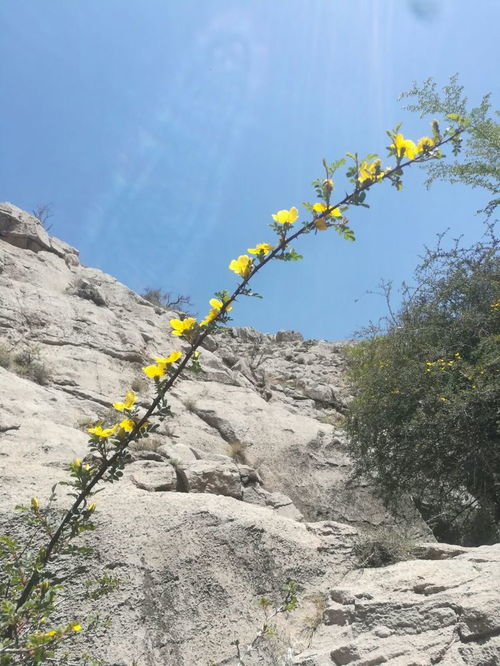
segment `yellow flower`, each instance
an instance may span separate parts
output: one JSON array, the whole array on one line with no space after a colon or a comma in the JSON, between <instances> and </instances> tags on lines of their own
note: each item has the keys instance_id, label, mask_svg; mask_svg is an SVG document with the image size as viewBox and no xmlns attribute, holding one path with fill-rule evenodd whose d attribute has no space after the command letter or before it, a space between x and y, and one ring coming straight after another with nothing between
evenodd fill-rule
<instances>
[{"instance_id":1,"label":"yellow flower","mask_svg":"<svg viewBox=\"0 0 500 666\"><path fill-rule=\"evenodd\" d=\"M153 364L142 368L144 373L150 378L161 377L165 375L165 365Z\"/></svg>"},{"instance_id":2,"label":"yellow flower","mask_svg":"<svg viewBox=\"0 0 500 666\"><path fill-rule=\"evenodd\" d=\"M82 628L80 624L76 623L72 623L70 626L71 628L74 632L78 632L82 630Z\"/></svg>"},{"instance_id":3,"label":"yellow flower","mask_svg":"<svg viewBox=\"0 0 500 666\"><path fill-rule=\"evenodd\" d=\"M116 411L121 411L128 410L132 409L137 399L136 394L132 391L127 391L124 402L117 402L112 404Z\"/></svg>"},{"instance_id":4,"label":"yellow flower","mask_svg":"<svg viewBox=\"0 0 500 666\"><path fill-rule=\"evenodd\" d=\"M408 139L405 139L403 134L399 133L394 137L394 141L391 147L395 149L396 155L400 158L404 156L411 160L415 158L417 154L417 147L414 142Z\"/></svg>"},{"instance_id":5,"label":"yellow flower","mask_svg":"<svg viewBox=\"0 0 500 666\"><path fill-rule=\"evenodd\" d=\"M81 459L78 458L73 461L73 466L77 468L81 467L82 463Z\"/></svg>"},{"instance_id":6,"label":"yellow flower","mask_svg":"<svg viewBox=\"0 0 500 666\"><path fill-rule=\"evenodd\" d=\"M214 298L210 299L209 303L211 307L217 310L220 310L229 299L226 299L224 302L218 299ZM233 309L231 305L227 305L225 309L226 312L230 312Z\"/></svg>"},{"instance_id":7,"label":"yellow flower","mask_svg":"<svg viewBox=\"0 0 500 666\"><path fill-rule=\"evenodd\" d=\"M447 398L443 396L442 396L438 399L441 401L448 401L448 398Z\"/></svg>"},{"instance_id":8,"label":"yellow flower","mask_svg":"<svg viewBox=\"0 0 500 666\"><path fill-rule=\"evenodd\" d=\"M200 322L200 326L205 326L212 322L217 316L219 313L219 309L211 309L207 316Z\"/></svg>"},{"instance_id":9,"label":"yellow flower","mask_svg":"<svg viewBox=\"0 0 500 666\"><path fill-rule=\"evenodd\" d=\"M119 426L119 424L115 424L115 425L109 428L103 428L99 425L94 427L88 428L87 432L91 434L97 435L99 437L103 438L107 438L111 436L115 433ZM81 466L81 460L80 463ZM76 465L76 460L75 463Z\"/></svg>"},{"instance_id":10,"label":"yellow flower","mask_svg":"<svg viewBox=\"0 0 500 666\"><path fill-rule=\"evenodd\" d=\"M384 172L380 169L381 161L378 159L370 163L365 161L362 161L359 167L359 171L358 180L361 184L367 181L371 181L380 180L384 177Z\"/></svg>"},{"instance_id":11,"label":"yellow flower","mask_svg":"<svg viewBox=\"0 0 500 666\"><path fill-rule=\"evenodd\" d=\"M58 633L54 630L52 630L42 634L42 638L52 638L57 635L55 634Z\"/></svg>"},{"instance_id":12,"label":"yellow flower","mask_svg":"<svg viewBox=\"0 0 500 666\"><path fill-rule=\"evenodd\" d=\"M229 269L233 271L237 274L244 278L248 277L252 269L253 265L252 259L246 255L240 255L237 260L232 260L229 265Z\"/></svg>"},{"instance_id":13,"label":"yellow flower","mask_svg":"<svg viewBox=\"0 0 500 666\"><path fill-rule=\"evenodd\" d=\"M321 231L324 231L328 229L328 226L323 216L322 217L314 220L316 228ZM314 204L313 204L312 208L314 212L323 213L327 208L326 204L319 202Z\"/></svg>"},{"instance_id":14,"label":"yellow flower","mask_svg":"<svg viewBox=\"0 0 500 666\"><path fill-rule=\"evenodd\" d=\"M273 219L280 224L293 224L298 217L298 209L295 207L293 207L288 210L284 209L279 211L275 214L271 214Z\"/></svg>"},{"instance_id":15,"label":"yellow flower","mask_svg":"<svg viewBox=\"0 0 500 666\"><path fill-rule=\"evenodd\" d=\"M200 322L200 326L205 326L212 322L217 316L224 305L222 301L216 298L212 298L209 302L212 308L206 317ZM224 311L228 312L232 310L232 306L228 305Z\"/></svg>"},{"instance_id":16,"label":"yellow flower","mask_svg":"<svg viewBox=\"0 0 500 666\"><path fill-rule=\"evenodd\" d=\"M131 432L134 428L136 424L134 420L130 419L124 419L119 425L123 430L127 432Z\"/></svg>"},{"instance_id":17,"label":"yellow flower","mask_svg":"<svg viewBox=\"0 0 500 666\"><path fill-rule=\"evenodd\" d=\"M266 255L270 253L274 248L275 247L267 243L259 243L261 244L257 244L255 248L249 248L247 251L251 254L261 254L265 256Z\"/></svg>"},{"instance_id":18,"label":"yellow flower","mask_svg":"<svg viewBox=\"0 0 500 666\"><path fill-rule=\"evenodd\" d=\"M170 324L172 328L172 334L176 336L182 336L193 328L196 323L196 319L192 317L188 317L183 320L175 319L170 320Z\"/></svg>"},{"instance_id":19,"label":"yellow flower","mask_svg":"<svg viewBox=\"0 0 500 666\"><path fill-rule=\"evenodd\" d=\"M154 359L158 365L161 365L166 366L175 362L181 358L182 356L182 352L178 351L176 351L171 353L168 357L154 357Z\"/></svg>"},{"instance_id":20,"label":"yellow flower","mask_svg":"<svg viewBox=\"0 0 500 666\"><path fill-rule=\"evenodd\" d=\"M168 357L153 357L156 363L142 368L144 373L150 378L163 377L166 373L166 367L169 365L174 363L182 357L182 352L176 351L171 353Z\"/></svg>"},{"instance_id":21,"label":"yellow flower","mask_svg":"<svg viewBox=\"0 0 500 666\"><path fill-rule=\"evenodd\" d=\"M38 511L40 506L38 498L34 497L31 500L31 507L33 511Z\"/></svg>"},{"instance_id":22,"label":"yellow flower","mask_svg":"<svg viewBox=\"0 0 500 666\"><path fill-rule=\"evenodd\" d=\"M417 143L416 148L417 153L422 153L429 152L434 147L435 143L434 139L425 136L421 137Z\"/></svg>"},{"instance_id":23,"label":"yellow flower","mask_svg":"<svg viewBox=\"0 0 500 666\"><path fill-rule=\"evenodd\" d=\"M312 209L318 213L322 213L327 210L327 205L321 202L313 204ZM341 209L337 207L332 209L331 209L327 217L342 218L342 214Z\"/></svg>"}]
</instances>

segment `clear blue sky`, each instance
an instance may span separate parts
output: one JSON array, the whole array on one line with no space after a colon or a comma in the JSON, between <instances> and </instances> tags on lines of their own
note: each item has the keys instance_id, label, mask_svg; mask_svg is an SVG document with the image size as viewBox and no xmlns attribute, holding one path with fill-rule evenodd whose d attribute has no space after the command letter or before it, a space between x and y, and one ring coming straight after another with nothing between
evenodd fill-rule
<instances>
[{"instance_id":1,"label":"clear blue sky","mask_svg":"<svg viewBox=\"0 0 500 666\"><path fill-rule=\"evenodd\" d=\"M315 198L309 182L321 175L321 158L337 159L347 151L382 152L387 144L385 130L401 119L408 134L417 137L428 132L426 123L403 111L397 97L413 83L431 76L443 84L457 71L473 103L490 90L498 101L498 34L500 3L495 0L265 0L2 0L0 7L0 81L2 89L0 175L0 197L30 211L38 203L53 203L53 233L80 249L83 263L101 268L139 292L149 285L190 294L200 315L215 290L234 287L236 277L226 269L230 260L259 242L272 240L270 214ZM365 294L382 279L409 279L423 245L434 243L435 234L450 226L452 235L464 234L469 241L478 238L482 227L474 212L486 199L484 194L456 186L436 185L429 193L422 187L423 173L413 170L401 194L384 185L371 198L371 209L352 209L350 217L358 241L348 244L332 232L309 237L296 248L306 256L299 264L272 263L260 276L255 287L265 300L245 299L234 310L234 323L273 332L281 328L300 330L307 337L342 339L385 312L382 299Z\"/></svg>"}]
</instances>

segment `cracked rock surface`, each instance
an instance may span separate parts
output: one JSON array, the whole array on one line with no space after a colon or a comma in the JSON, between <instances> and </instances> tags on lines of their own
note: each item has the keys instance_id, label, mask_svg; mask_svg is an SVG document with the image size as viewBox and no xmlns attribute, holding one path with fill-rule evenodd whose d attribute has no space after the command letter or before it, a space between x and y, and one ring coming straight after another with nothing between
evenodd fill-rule
<instances>
[{"instance_id":1,"label":"cracked rock surface","mask_svg":"<svg viewBox=\"0 0 500 666\"><path fill-rule=\"evenodd\" d=\"M385 663L394 666L431 666L432 664L490 666L500 663L500 596L498 592L500 577L500 544L466 549L451 559L406 561L385 568L349 572L340 585L330 589L330 599L323 615L323 625L315 635L312 648L296 657L294 664L305 666L322 666L328 664L362 666Z\"/></svg>"}]
</instances>

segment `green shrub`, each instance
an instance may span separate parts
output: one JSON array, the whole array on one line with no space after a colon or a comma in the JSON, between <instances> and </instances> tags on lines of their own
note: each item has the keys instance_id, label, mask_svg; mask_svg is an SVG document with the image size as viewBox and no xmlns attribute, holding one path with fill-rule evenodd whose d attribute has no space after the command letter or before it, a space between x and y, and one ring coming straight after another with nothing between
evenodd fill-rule
<instances>
[{"instance_id":1,"label":"green shrub","mask_svg":"<svg viewBox=\"0 0 500 666\"><path fill-rule=\"evenodd\" d=\"M449 250L428 250L416 272L416 288L404 290L402 305L384 334L378 334L352 347L348 352L350 378L354 395L347 421L351 449L358 473L371 476L387 500L397 499L403 493L409 493L439 536L470 544L493 541L497 535L495 524L500 520L500 381L500 272L499 241L490 226L485 240L466 250L456 245Z\"/></svg>"}]
</instances>

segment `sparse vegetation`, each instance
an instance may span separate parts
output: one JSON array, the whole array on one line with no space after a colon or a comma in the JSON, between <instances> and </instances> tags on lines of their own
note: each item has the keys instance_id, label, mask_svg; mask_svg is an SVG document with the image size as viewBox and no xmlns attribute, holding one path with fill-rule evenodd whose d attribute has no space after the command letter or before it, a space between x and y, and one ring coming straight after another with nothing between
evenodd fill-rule
<instances>
[{"instance_id":1,"label":"sparse vegetation","mask_svg":"<svg viewBox=\"0 0 500 666\"><path fill-rule=\"evenodd\" d=\"M248 447L247 443L237 440L227 443L227 447L228 455L236 462L242 464L247 464L248 460L247 461L246 451Z\"/></svg>"},{"instance_id":2,"label":"sparse vegetation","mask_svg":"<svg viewBox=\"0 0 500 666\"><path fill-rule=\"evenodd\" d=\"M188 314L192 311L193 305L190 297L182 294L168 291L164 291L160 288L154 288L148 287L140 294L143 298L155 306L167 310L179 311Z\"/></svg>"},{"instance_id":3,"label":"sparse vegetation","mask_svg":"<svg viewBox=\"0 0 500 666\"><path fill-rule=\"evenodd\" d=\"M311 615L305 617L305 622L308 629L312 632L313 634L323 621L323 614L327 607L327 599L326 594L319 591L304 599L304 604L308 603L311 607L313 611Z\"/></svg>"},{"instance_id":4,"label":"sparse vegetation","mask_svg":"<svg viewBox=\"0 0 500 666\"><path fill-rule=\"evenodd\" d=\"M197 400L195 398L189 397L184 401L184 407L191 413L196 413L197 404Z\"/></svg>"},{"instance_id":5,"label":"sparse vegetation","mask_svg":"<svg viewBox=\"0 0 500 666\"><path fill-rule=\"evenodd\" d=\"M5 343L0 343L0 367L9 368L12 362L12 351Z\"/></svg>"},{"instance_id":6,"label":"sparse vegetation","mask_svg":"<svg viewBox=\"0 0 500 666\"><path fill-rule=\"evenodd\" d=\"M78 418L76 422L75 423L75 427L82 430L86 431L88 427L92 425L95 421L95 418L93 418L89 416L83 416L79 418Z\"/></svg>"},{"instance_id":7,"label":"sparse vegetation","mask_svg":"<svg viewBox=\"0 0 500 666\"><path fill-rule=\"evenodd\" d=\"M377 567L382 567L394 564L400 561L404 561L412 558L413 549L415 545L414 539L395 529L387 528L379 528L375 530L367 531L358 538L354 545L353 552L358 562L358 566L362 568Z\"/></svg>"},{"instance_id":8,"label":"sparse vegetation","mask_svg":"<svg viewBox=\"0 0 500 666\"><path fill-rule=\"evenodd\" d=\"M51 379L51 373L44 361L41 360L39 347L35 346L31 347L27 347L13 356L12 361L9 365L18 375L25 377L43 386L49 384Z\"/></svg>"},{"instance_id":9,"label":"sparse vegetation","mask_svg":"<svg viewBox=\"0 0 500 666\"><path fill-rule=\"evenodd\" d=\"M156 452L165 442L159 437L149 437L133 442L130 446L130 450L138 452L139 451L147 451Z\"/></svg>"},{"instance_id":10,"label":"sparse vegetation","mask_svg":"<svg viewBox=\"0 0 500 666\"><path fill-rule=\"evenodd\" d=\"M319 414L316 418L316 420L322 423L330 425L337 428L343 428L345 424L346 416L336 411L330 411L328 412Z\"/></svg>"},{"instance_id":11,"label":"sparse vegetation","mask_svg":"<svg viewBox=\"0 0 500 666\"><path fill-rule=\"evenodd\" d=\"M53 225L48 223L49 218L53 216L53 207L51 203L37 205L32 211L33 216L37 218L45 230L48 232L50 231Z\"/></svg>"}]
</instances>

